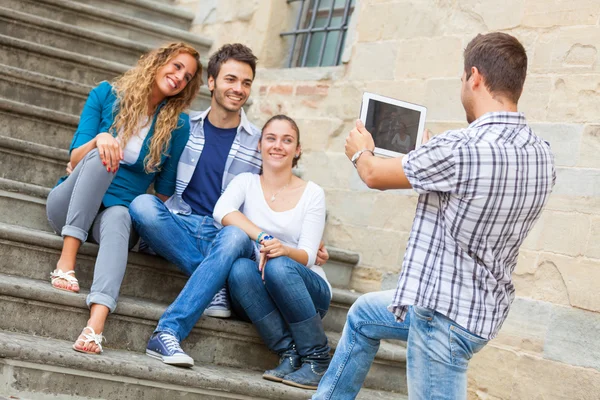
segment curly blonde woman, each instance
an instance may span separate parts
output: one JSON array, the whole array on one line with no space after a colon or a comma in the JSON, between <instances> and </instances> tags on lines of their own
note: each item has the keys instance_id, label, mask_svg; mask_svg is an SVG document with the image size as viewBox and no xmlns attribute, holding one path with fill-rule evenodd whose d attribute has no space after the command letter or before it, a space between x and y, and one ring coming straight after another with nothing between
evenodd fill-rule
<instances>
[{"instance_id":1,"label":"curly blonde woman","mask_svg":"<svg viewBox=\"0 0 600 400\"><path fill-rule=\"evenodd\" d=\"M135 197L146 192L150 184L154 183L155 194L163 201L172 195L175 189L176 169L180 156L189 136L189 118L183 111L190 106L201 85L201 67L198 51L183 43L173 43L152 51L142 57L136 66L111 83L103 82L91 91L80 118L80 122L69 149L72 172L68 177L62 177L48 196L47 213L49 222L55 231L63 237L63 248L55 270L50 274L53 288L78 293L79 285L74 273L77 252L90 233L91 239L99 245L92 286L86 301L91 310L88 323L72 347L77 351L98 354L102 351L102 334L107 315L115 309L127 262L127 254L137 238L131 227L128 206Z\"/></svg>"}]
</instances>

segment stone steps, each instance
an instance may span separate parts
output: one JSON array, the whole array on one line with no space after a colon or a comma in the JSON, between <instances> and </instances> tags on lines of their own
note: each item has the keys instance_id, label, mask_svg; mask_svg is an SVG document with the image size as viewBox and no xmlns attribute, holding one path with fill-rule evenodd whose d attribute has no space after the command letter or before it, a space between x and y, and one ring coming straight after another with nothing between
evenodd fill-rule
<instances>
[{"instance_id":1,"label":"stone steps","mask_svg":"<svg viewBox=\"0 0 600 400\"><path fill-rule=\"evenodd\" d=\"M75 0L76 2L89 5L99 9L151 22L158 24L188 31L194 18L194 14L175 7L168 2L162 1L163 2L144 0Z\"/></svg>"},{"instance_id":2,"label":"stone steps","mask_svg":"<svg viewBox=\"0 0 600 400\"><path fill-rule=\"evenodd\" d=\"M78 116L76 116L40 107L25 104L0 97L0 118L2 122L0 125L0 135L4 136L32 142L62 149L68 149L79 120Z\"/></svg>"},{"instance_id":3,"label":"stone steps","mask_svg":"<svg viewBox=\"0 0 600 400\"><path fill-rule=\"evenodd\" d=\"M0 6L25 13L69 26L74 30L78 28L88 31L91 36L92 33L103 34L97 37L111 36L115 38L126 39L141 46L145 44L148 49L173 41L183 41L195 47L204 58L212 45L212 41L184 30L171 27L131 16L114 11L100 8L77 1L67 0L0 0Z\"/></svg>"},{"instance_id":4,"label":"stone steps","mask_svg":"<svg viewBox=\"0 0 600 400\"><path fill-rule=\"evenodd\" d=\"M19 225L2 221L0 225L0 253L4 255L0 260L0 273L40 280L46 280L53 269L58 258L62 247L62 239L53 233L49 225L46 231L26 227L22 221L16 221ZM175 267L162 258L130 251L128 259L128 265L121 289L121 295L162 302L172 302L186 282L186 277ZM326 329L338 332L342 330L348 310L359 294L343 289L334 287L331 307L325 322ZM85 243L81 248L78 258L77 275L82 288L90 288L92 280L94 264L98 249L97 244ZM12 203L11 210L17 210L14 214L17 220L27 218L27 214L13 205L18 204L13 197L26 196L21 193L12 193L7 190L2 190L3 196L0 196L3 205ZM330 268L330 264L337 263L342 267L351 270L352 264L344 264L344 260L339 257L340 250L330 248L331 260L323 267L335 283L335 271ZM39 201L38 209L45 219L45 201L29 195L27 202ZM1 180L0 185L5 184L5 180ZM19 268L25 264L28 268ZM34 217L41 218L40 214Z\"/></svg>"},{"instance_id":5,"label":"stone steps","mask_svg":"<svg viewBox=\"0 0 600 400\"><path fill-rule=\"evenodd\" d=\"M0 7L0 34L21 39L59 49L68 50L76 53L130 65L134 64L142 53L150 49L151 46L107 34L91 31L80 27L74 26L4 7Z\"/></svg>"},{"instance_id":6,"label":"stone steps","mask_svg":"<svg viewBox=\"0 0 600 400\"><path fill-rule=\"evenodd\" d=\"M69 160L68 151L56 148L8 137L0 136L0 177L21 182L28 183L50 188L54 186L60 176L65 175L65 167Z\"/></svg>"},{"instance_id":7,"label":"stone steps","mask_svg":"<svg viewBox=\"0 0 600 400\"><path fill-rule=\"evenodd\" d=\"M137 399L156 400L183 398L192 400L241 399L275 399L304 400L310 397L312 392L262 380L259 373L226 367L198 365L191 369L173 368L146 356L125 351L108 350L100 356L78 354L71 350L71 342L41 338L7 332L0 332L0 392L28 399L46 399L54 395L61 399L75 400L101 397L107 400ZM407 396L364 389L359 394L358 400L405 400ZM22 382L29 383L25 389Z\"/></svg>"},{"instance_id":8,"label":"stone steps","mask_svg":"<svg viewBox=\"0 0 600 400\"><path fill-rule=\"evenodd\" d=\"M70 293L53 289L48 282L8 275L0 274L0 307L3 317L0 321L0 330L22 333L69 341L76 337L88 319L88 312L85 302L86 289L79 294ZM181 343L184 349L199 365L214 364L260 371L271 367L278 362L276 356L269 353L252 325L246 322L203 317L196 325L189 337ZM106 325L107 339L106 348L144 353L150 334L168 304L122 296L116 311L109 318ZM373 366L365 383L365 387L380 390L403 392L406 388L404 380L397 378L404 375L405 361L405 349L398 344L382 343ZM336 346L340 336L339 332L327 331L332 347Z\"/></svg>"},{"instance_id":9,"label":"stone steps","mask_svg":"<svg viewBox=\"0 0 600 400\"><path fill-rule=\"evenodd\" d=\"M22 103L28 106L35 106L70 114L77 118L78 117L93 86L25 70L17 67L0 64L0 97ZM199 94L191 105L192 109L201 110L207 108L210 103L210 93L207 88L202 88ZM73 131L68 135L72 137Z\"/></svg>"}]
</instances>

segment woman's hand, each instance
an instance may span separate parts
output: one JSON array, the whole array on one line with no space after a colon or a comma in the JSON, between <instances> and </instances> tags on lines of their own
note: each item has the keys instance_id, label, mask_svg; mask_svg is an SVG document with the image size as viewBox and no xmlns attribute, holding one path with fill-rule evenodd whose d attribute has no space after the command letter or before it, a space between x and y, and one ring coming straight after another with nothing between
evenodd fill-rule
<instances>
[{"instance_id":1,"label":"woman's hand","mask_svg":"<svg viewBox=\"0 0 600 400\"><path fill-rule=\"evenodd\" d=\"M68 162L66 167L66 171L67 175L69 175L73 172L73 168L71 162Z\"/></svg>"},{"instance_id":2,"label":"woman's hand","mask_svg":"<svg viewBox=\"0 0 600 400\"><path fill-rule=\"evenodd\" d=\"M317 253L316 260L315 264L318 266L322 266L323 265L328 261L329 257L328 251L327 250L323 242L324 241L321 241L320 246Z\"/></svg>"},{"instance_id":3,"label":"woman's hand","mask_svg":"<svg viewBox=\"0 0 600 400\"><path fill-rule=\"evenodd\" d=\"M260 273L261 271L261 276L264 283L264 272L266 264L267 259L266 254L262 252L262 249L265 247L261 245L261 250L259 263L258 268Z\"/></svg>"},{"instance_id":4,"label":"woman's hand","mask_svg":"<svg viewBox=\"0 0 600 400\"><path fill-rule=\"evenodd\" d=\"M289 256L289 248L281 243L277 238L274 238L270 240L264 240L261 242L263 246L261 249L261 253L264 253L268 259L275 258L281 256Z\"/></svg>"},{"instance_id":5,"label":"woman's hand","mask_svg":"<svg viewBox=\"0 0 600 400\"><path fill-rule=\"evenodd\" d=\"M123 152L117 139L108 133L104 132L97 135L96 138L96 146L99 152L99 155L108 172L116 172L119 166L120 161L123 159Z\"/></svg>"}]
</instances>

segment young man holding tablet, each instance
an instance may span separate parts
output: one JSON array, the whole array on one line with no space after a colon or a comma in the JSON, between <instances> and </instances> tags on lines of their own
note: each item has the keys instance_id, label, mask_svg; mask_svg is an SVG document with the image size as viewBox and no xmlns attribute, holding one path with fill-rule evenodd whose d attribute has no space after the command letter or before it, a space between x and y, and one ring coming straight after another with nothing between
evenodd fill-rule
<instances>
[{"instance_id":1,"label":"young man holding tablet","mask_svg":"<svg viewBox=\"0 0 600 400\"><path fill-rule=\"evenodd\" d=\"M382 159L373 157L374 144L371 135L359 120L346 141L346 155L352 159L362 180L372 189L393 189L412 188L420 194L415 218L396 291L370 293L360 297L350 310L344 331L331 364L313 399L353 399L360 389L382 339L399 339L407 342L407 365L408 393L411 400L466 399L468 361L496 335L508 313L514 294L511 276L517 262L519 247L539 217L555 181L554 160L548 144L533 134L522 113L517 112L517 103L522 91L526 74L527 58L524 47L513 37L502 32L476 36L465 49L461 93L461 99L469 124L468 128L442 133L402 158Z\"/></svg>"}]
</instances>

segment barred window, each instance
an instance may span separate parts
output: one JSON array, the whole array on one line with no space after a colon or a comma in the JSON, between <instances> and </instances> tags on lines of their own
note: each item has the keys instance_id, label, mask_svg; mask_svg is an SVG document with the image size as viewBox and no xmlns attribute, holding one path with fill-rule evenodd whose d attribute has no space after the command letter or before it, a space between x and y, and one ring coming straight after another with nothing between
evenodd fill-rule
<instances>
[{"instance_id":1,"label":"barred window","mask_svg":"<svg viewBox=\"0 0 600 400\"><path fill-rule=\"evenodd\" d=\"M281 37L289 37L290 49L288 59L288 67L310 67L339 65L348 27L348 22L354 9L355 0L287 0L288 3L301 3L296 6L298 10L295 30L281 33Z\"/></svg>"}]
</instances>

